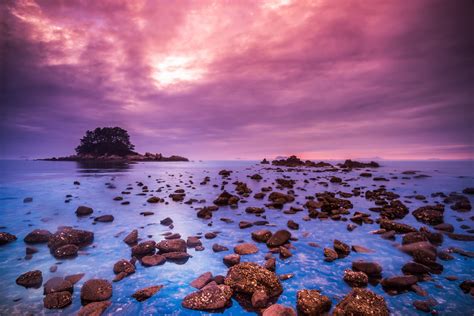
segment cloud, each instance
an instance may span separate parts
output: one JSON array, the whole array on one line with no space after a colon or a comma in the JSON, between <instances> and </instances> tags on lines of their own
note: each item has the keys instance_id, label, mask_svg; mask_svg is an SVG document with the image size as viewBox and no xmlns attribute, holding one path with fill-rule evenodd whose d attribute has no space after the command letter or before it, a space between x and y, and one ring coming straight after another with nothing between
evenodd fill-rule
<instances>
[{"instance_id":1,"label":"cloud","mask_svg":"<svg viewBox=\"0 0 474 316\"><path fill-rule=\"evenodd\" d=\"M2 76L0 82L2 96L0 148L2 156L36 156L69 154L86 129L102 126L120 125L129 130L138 150L181 154L197 159L250 158L302 152L308 158L374 156L405 158L473 158L473 97L470 86L474 80L474 42L471 18L473 9L469 1L412 1L408 2L324 1L161 2L157 1L31 1L23 0L4 3L3 34L0 47Z\"/></svg>"}]
</instances>

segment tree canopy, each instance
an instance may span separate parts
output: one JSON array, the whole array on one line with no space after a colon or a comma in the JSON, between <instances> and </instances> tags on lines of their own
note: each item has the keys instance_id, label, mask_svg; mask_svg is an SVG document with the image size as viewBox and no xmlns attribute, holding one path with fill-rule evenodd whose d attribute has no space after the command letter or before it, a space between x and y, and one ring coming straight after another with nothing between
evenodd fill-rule
<instances>
[{"instance_id":1,"label":"tree canopy","mask_svg":"<svg viewBox=\"0 0 474 316\"><path fill-rule=\"evenodd\" d=\"M83 155L88 154L97 156L102 155L114 155L123 156L134 153L134 146L130 141L130 137L127 131L119 127L107 127L99 128L99 127L92 131L88 130L85 135L80 141L80 145L75 150L78 155Z\"/></svg>"}]
</instances>

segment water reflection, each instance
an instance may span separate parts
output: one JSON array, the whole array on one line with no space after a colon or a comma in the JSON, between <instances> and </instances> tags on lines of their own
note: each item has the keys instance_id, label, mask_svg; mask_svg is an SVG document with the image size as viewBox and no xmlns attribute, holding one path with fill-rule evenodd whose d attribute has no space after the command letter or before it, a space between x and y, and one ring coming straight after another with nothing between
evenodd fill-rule
<instances>
[{"instance_id":1,"label":"water reflection","mask_svg":"<svg viewBox=\"0 0 474 316\"><path fill-rule=\"evenodd\" d=\"M77 161L76 164L77 171L80 173L102 173L121 172L128 171L132 169L133 162L115 162L105 161L101 162L95 161Z\"/></svg>"}]
</instances>

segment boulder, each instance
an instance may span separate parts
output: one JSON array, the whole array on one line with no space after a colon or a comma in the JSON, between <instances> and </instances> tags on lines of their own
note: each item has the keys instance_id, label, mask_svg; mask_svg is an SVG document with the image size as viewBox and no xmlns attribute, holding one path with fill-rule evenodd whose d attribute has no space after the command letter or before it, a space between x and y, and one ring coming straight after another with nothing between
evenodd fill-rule
<instances>
[{"instance_id":1,"label":"boulder","mask_svg":"<svg viewBox=\"0 0 474 316\"><path fill-rule=\"evenodd\" d=\"M126 236L123 240L126 244L130 245L134 245L137 244L138 238L138 230L135 229Z\"/></svg>"},{"instance_id":2,"label":"boulder","mask_svg":"<svg viewBox=\"0 0 474 316\"><path fill-rule=\"evenodd\" d=\"M253 240L257 242L262 242L266 243L272 236L272 232L268 230L264 229L263 229L254 232L253 231L251 235Z\"/></svg>"},{"instance_id":3,"label":"boulder","mask_svg":"<svg viewBox=\"0 0 474 316\"><path fill-rule=\"evenodd\" d=\"M16 240L18 238L14 235L6 232L0 232L0 245L3 245Z\"/></svg>"},{"instance_id":4,"label":"boulder","mask_svg":"<svg viewBox=\"0 0 474 316\"><path fill-rule=\"evenodd\" d=\"M344 272L343 280L350 286L353 287L366 287L368 283L368 276L363 272L358 272L347 269Z\"/></svg>"},{"instance_id":5,"label":"boulder","mask_svg":"<svg viewBox=\"0 0 474 316\"><path fill-rule=\"evenodd\" d=\"M158 292L162 287L163 289L163 285L159 285L155 286L151 286L137 291L131 296L140 302L144 301L148 299Z\"/></svg>"},{"instance_id":6,"label":"boulder","mask_svg":"<svg viewBox=\"0 0 474 316\"><path fill-rule=\"evenodd\" d=\"M52 293L60 292L64 292L66 291L72 293L73 293L73 283L61 277L54 277L50 279L44 284L44 289L43 293L46 295Z\"/></svg>"},{"instance_id":7,"label":"boulder","mask_svg":"<svg viewBox=\"0 0 474 316\"><path fill-rule=\"evenodd\" d=\"M93 302L82 307L79 311L77 315L78 316L100 316L111 304L111 302L107 301L103 301L99 302Z\"/></svg>"},{"instance_id":8,"label":"boulder","mask_svg":"<svg viewBox=\"0 0 474 316\"><path fill-rule=\"evenodd\" d=\"M262 316L296 316L296 313L294 309L290 307L279 304L274 304L264 310Z\"/></svg>"},{"instance_id":9,"label":"boulder","mask_svg":"<svg viewBox=\"0 0 474 316\"><path fill-rule=\"evenodd\" d=\"M63 292L56 292L48 294L44 297L43 302L45 308L50 309L61 309L71 304L72 302L72 296L71 292L65 291Z\"/></svg>"},{"instance_id":10,"label":"boulder","mask_svg":"<svg viewBox=\"0 0 474 316\"><path fill-rule=\"evenodd\" d=\"M239 244L234 247L234 251L236 254L243 255L253 254L258 252L258 248L255 244L251 243L242 243L240 244Z\"/></svg>"},{"instance_id":11,"label":"boulder","mask_svg":"<svg viewBox=\"0 0 474 316\"><path fill-rule=\"evenodd\" d=\"M42 272L39 270L34 270L21 274L16 280L16 284L17 284L26 288L37 288L41 287L43 281Z\"/></svg>"},{"instance_id":12,"label":"boulder","mask_svg":"<svg viewBox=\"0 0 474 316\"><path fill-rule=\"evenodd\" d=\"M267 242L267 246L270 247L278 247L283 245L287 243L291 237L291 233L289 231L285 230L280 230L276 232L275 232Z\"/></svg>"},{"instance_id":13,"label":"boulder","mask_svg":"<svg viewBox=\"0 0 474 316\"><path fill-rule=\"evenodd\" d=\"M93 213L93 209L89 207L83 206L79 206L76 210L75 212L78 217L87 216Z\"/></svg>"},{"instance_id":14,"label":"boulder","mask_svg":"<svg viewBox=\"0 0 474 316\"><path fill-rule=\"evenodd\" d=\"M198 289L201 289L207 284L213 280L213 276L211 272L208 272L204 273L190 283L191 286Z\"/></svg>"},{"instance_id":15,"label":"boulder","mask_svg":"<svg viewBox=\"0 0 474 316\"><path fill-rule=\"evenodd\" d=\"M148 255L141 258L141 262L143 266L147 267L160 265L165 263L167 258L162 255L158 254L153 254L155 255Z\"/></svg>"},{"instance_id":16,"label":"boulder","mask_svg":"<svg viewBox=\"0 0 474 316\"><path fill-rule=\"evenodd\" d=\"M366 261L359 260L357 261L352 262L352 270L357 271L364 272L367 276L372 277L377 277L381 276L382 270L382 268L379 263Z\"/></svg>"},{"instance_id":17,"label":"boulder","mask_svg":"<svg viewBox=\"0 0 474 316\"><path fill-rule=\"evenodd\" d=\"M159 242L156 246L160 253L179 252L187 252L187 246L186 242L182 239L174 239L170 240L164 240Z\"/></svg>"},{"instance_id":18,"label":"boulder","mask_svg":"<svg viewBox=\"0 0 474 316\"><path fill-rule=\"evenodd\" d=\"M109 299L112 295L112 286L110 282L106 280L102 279L90 279L84 283L81 289L81 299L85 302L89 302L104 301Z\"/></svg>"},{"instance_id":19,"label":"boulder","mask_svg":"<svg viewBox=\"0 0 474 316\"><path fill-rule=\"evenodd\" d=\"M202 289L192 293L188 295L183 299L182 304L183 307L189 309L207 311L211 311L224 308L228 306L230 302L232 295L232 290L229 286L220 284L222 285L213 285L207 286Z\"/></svg>"},{"instance_id":20,"label":"boulder","mask_svg":"<svg viewBox=\"0 0 474 316\"><path fill-rule=\"evenodd\" d=\"M25 242L28 243L34 244L39 243L47 243L52 233L47 230L41 229L35 229L27 235L24 239Z\"/></svg>"},{"instance_id":21,"label":"boulder","mask_svg":"<svg viewBox=\"0 0 474 316\"><path fill-rule=\"evenodd\" d=\"M148 240L140 243L137 245L132 247L131 252L132 250L132 256L136 256L140 257L142 256L151 255L155 253L155 250L156 242L152 240Z\"/></svg>"},{"instance_id":22,"label":"boulder","mask_svg":"<svg viewBox=\"0 0 474 316\"><path fill-rule=\"evenodd\" d=\"M241 259L239 254L230 254L225 256L224 255L223 261L226 266L230 267L235 265L239 263L240 263L240 259Z\"/></svg>"}]
</instances>

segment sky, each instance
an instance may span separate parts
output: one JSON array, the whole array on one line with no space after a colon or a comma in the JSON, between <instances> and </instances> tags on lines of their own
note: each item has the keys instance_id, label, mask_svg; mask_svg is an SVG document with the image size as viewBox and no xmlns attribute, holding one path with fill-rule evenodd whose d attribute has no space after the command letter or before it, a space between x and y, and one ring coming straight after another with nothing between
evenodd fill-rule
<instances>
[{"instance_id":1,"label":"sky","mask_svg":"<svg viewBox=\"0 0 474 316\"><path fill-rule=\"evenodd\" d=\"M410 1L346 0L192 1L151 1L89 0L73 1L5 0L0 5L0 158L37 158L72 154L86 130L107 126L119 126L128 130L137 151L181 155L193 159L257 159L295 154L307 159L383 158L388 159L474 159L474 1L416 0Z\"/></svg>"}]
</instances>

